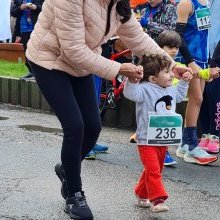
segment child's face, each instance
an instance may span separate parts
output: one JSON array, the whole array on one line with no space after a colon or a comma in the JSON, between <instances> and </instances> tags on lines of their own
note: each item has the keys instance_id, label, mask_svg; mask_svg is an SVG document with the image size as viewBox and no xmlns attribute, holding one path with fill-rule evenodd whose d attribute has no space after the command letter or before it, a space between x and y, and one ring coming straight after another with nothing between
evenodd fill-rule
<instances>
[{"instance_id":1,"label":"child's face","mask_svg":"<svg viewBox=\"0 0 220 220\"><path fill-rule=\"evenodd\" d=\"M168 53L173 59L175 58L179 50L179 48L177 47L172 47L164 46L162 49Z\"/></svg>"},{"instance_id":2,"label":"child's face","mask_svg":"<svg viewBox=\"0 0 220 220\"><path fill-rule=\"evenodd\" d=\"M172 82L174 77L174 74L171 70L171 68L167 69L169 68L164 68L166 69L161 70L157 76L154 76L154 82L162 87L166 88L167 87L172 86Z\"/></svg>"}]
</instances>

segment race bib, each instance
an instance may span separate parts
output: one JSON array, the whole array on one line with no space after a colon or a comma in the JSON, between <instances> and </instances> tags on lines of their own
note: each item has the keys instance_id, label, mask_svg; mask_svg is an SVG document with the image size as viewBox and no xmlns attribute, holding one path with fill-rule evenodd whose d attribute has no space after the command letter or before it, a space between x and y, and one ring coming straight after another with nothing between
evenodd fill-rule
<instances>
[{"instance_id":1,"label":"race bib","mask_svg":"<svg viewBox=\"0 0 220 220\"><path fill-rule=\"evenodd\" d=\"M174 113L174 114L163 115L149 114L148 128L147 137L147 145L166 146L174 145L178 145L181 144L182 138L182 116Z\"/></svg>"},{"instance_id":2,"label":"race bib","mask_svg":"<svg viewBox=\"0 0 220 220\"><path fill-rule=\"evenodd\" d=\"M205 30L211 27L210 15L210 11L209 8L205 8L203 9L199 9L195 11L197 26L199 31L204 30Z\"/></svg>"}]
</instances>

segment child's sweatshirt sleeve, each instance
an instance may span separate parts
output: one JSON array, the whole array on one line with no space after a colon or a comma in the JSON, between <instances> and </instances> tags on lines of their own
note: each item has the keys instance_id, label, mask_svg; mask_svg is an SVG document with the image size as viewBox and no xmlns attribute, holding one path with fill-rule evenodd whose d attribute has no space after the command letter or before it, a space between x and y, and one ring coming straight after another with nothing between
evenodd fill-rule
<instances>
[{"instance_id":1,"label":"child's sweatshirt sleeve","mask_svg":"<svg viewBox=\"0 0 220 220\"><path fill-rule=\"evenodd\" d=\"M182 81L184 80L179 80L179 82L175 89L176 89L176 102L179 103L183 101L184 101L185 97L186 98L188 87L188 82Z\"/></svg>"},{"instance_id":2,"label":"child's sweatshirt sleeve","mask_svg":"<svg viewBox=\"0 0 220 220\"><path fill-rule=\"evenodd\" d=\"M124 96L130 100L131 100L135 102L142 102L144 99L144 93L142 84L138 83L133 83L128 80L125 82L125 86L123 92Z\"/></svg>"}]
</instances>

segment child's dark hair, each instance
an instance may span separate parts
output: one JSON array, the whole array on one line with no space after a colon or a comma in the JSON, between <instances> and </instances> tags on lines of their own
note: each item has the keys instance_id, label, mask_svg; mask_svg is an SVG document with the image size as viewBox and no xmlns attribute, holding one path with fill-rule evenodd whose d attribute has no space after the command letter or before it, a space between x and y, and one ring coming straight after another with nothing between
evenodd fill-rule
<instances>
[{"instance_id":1,"label":"child's dark hair","mask_svg":"<svg viewBox=\"0 0 220 220\"><path fill-rule=\"evenodd\" d=\"M157 39L158 46L159 45L162 49L165 45L166 46L170 48L175 48L173 47L179 48L181 46L182 42L180 35L176 32L171 30L166 30L159 34L159 35Z\"/></svg>"},{"instance_id":2,"label":"child's dark hair","mask_svg":"<svg viewBox=\"0 0 220 220\"><path fill-rule=\"evenodd\" d=\"M171 65L172 61L172 60L167 57L168 56L157 54L148 54L143 56L139 64L143 66L143 73L144 71L143 77L141 81L141 82L145 81L149 81L149 77L152 76L156 76L160 73L159 72L165 69L169 69Z\"/></svg>"}]
</instances>

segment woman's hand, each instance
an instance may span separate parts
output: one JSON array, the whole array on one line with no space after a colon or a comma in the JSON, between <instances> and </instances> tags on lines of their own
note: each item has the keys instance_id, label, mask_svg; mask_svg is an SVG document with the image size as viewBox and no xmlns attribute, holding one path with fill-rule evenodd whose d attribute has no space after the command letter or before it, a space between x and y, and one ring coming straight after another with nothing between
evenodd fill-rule
<instances>
[{"instance_id":1,"label":"woman's hand","mask_svg":"<svg viewBox=\"0 0 220 220\"><path fill-rule=\"evenodd\" d=\"M218 78L220 75L220 68L218 67L213 67L215 68L211 68L209 69L210 75L210 79L207 81L210 82L214 79Z\"/></svg>"},{"instance_id":2,"label":"woman's hand","mask_svg":"<svg viewBox=\"0 0 220 220\"><path fill-rule=\"evenodd\" d=\"M180 66L177 65L173 67L172 71L177 79L181 79L183 74L186 72L188 72L192 74L193 76L193 72L192 69L187 67L181 66Z\"/></svg>"},{"instance_id":3,"label":"woman's hand","mask_svg":"<svg viewBox=\"0 0 220 220\"><path fill-rule=\"evenodd\" d=\"M131 82L136 83L140 81L143 77L143 67L141 66L137 66L131 63L124 63L122 64L121 65L121 69L120 67L119 74L122 75L127 76Z\"/></svg>"}]
</instances>

